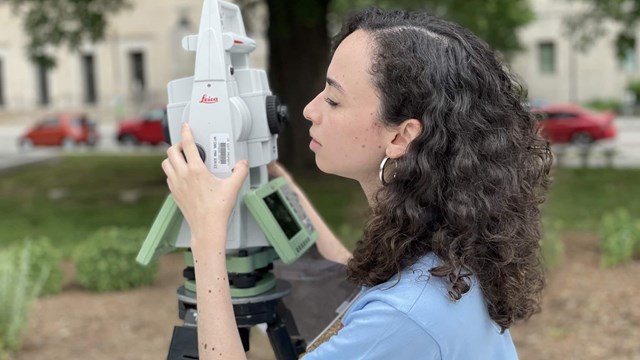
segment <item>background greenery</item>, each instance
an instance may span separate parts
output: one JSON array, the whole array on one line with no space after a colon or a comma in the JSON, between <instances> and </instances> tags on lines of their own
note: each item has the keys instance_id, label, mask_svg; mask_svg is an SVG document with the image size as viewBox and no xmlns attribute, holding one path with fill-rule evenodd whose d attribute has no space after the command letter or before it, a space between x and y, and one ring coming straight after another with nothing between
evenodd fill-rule
<instances>
[{"instance_id":1,"label":"background greenery","mask_svg":"<svg viewBox=\"0 0 640 360\"><path fill-rule=\"evenodd\" d=\"M640 215L640 185L640 169L578 169L558 168L554 174L554 181L549 198L544 208L544 216L550 220L561 220L565 231L597 232L603 216L620 208L625 208L633 215Z\"/></svg>"},{"instance_id":2,"label":"background greenery","mask_svg":"<svg viewBox=\"0 0 640 360\"><path fill-rule=\"evenodd\" d=\"M35 167L1 175L0 180L0 211L3 215L0 219L0 248L20 242L26 237L35 238L45 236L68 258L73 248L101 227L112 227L136 229L150 226L168 190L160 165L163 155L146 156L63 156L57 164ZM557 168L554 174L555 180L543 211L547 222L551 224L561 221L563 231L575 231L596 232L604 215L618 208L625 208L633 215L640 213L640 169L577 169ZM366 214L366 203L359 186L356 182L314 172L304 172L294 175L325 219L335 231L345 236L349 246L353 246ZM136 194L133 200L122 200L127 193ZM60 199L50 197L54 193L64 194Z\"/></svg>"},{"instance_id":3,"label":"background greenery","mask_svg":"<svg viewBox=\"0 0 640 360\"><path fill-rule=\"evenodd\" d=\"M85 289L97 292L104 292L131 289L150 284L155 280L158 264L154 261L147 265L138 264L135 260L147 232L147 229L124 229L113 227L105 227L96 231L88 239L77 246L74 255L76 270L76 281Z\"/></svg>"},{"instance_id":4,"label":"background greenery","mask_svg":"<svg viewBox=\"0 0 640 360\"><path fill-rule=\"evenodd\" d=\"M168 191L165 176L160 167L164 155L150 156L69 156L63 157L55 164L29 168L0 176L0 211L4 216L0 217L0 247L22 242L25 237L48 237L62 253L64 257L69 258L75 247L86 240L100 227L113 227L135 229L150 227ZM331 226L339 231L346 232L361 226L366 203L359 186L356 182L322 174L307 172L296 177Z\"/></svg>"},{"instance_id":5,"label":"background greenery","mask_svg":"<svg viewBox=\"0 0 640 360\"><path fill-rule=\"evenodd\" d=\"M0 226L3 230L0 240L2 245L20 241L26 236L38 237L45 236L51 239L66 255L78 243L84 240L98 228L111 225L127 228L136 228L150 224L167 192L165 178L160 167L161 157L137 156L66 156L53 166L40 166L2 176L0 183L0 213L5 214L0 219ZM125 193L137 193L139 197L135 202L128 203L121 200Z\"/></svg>"}]
</instances>

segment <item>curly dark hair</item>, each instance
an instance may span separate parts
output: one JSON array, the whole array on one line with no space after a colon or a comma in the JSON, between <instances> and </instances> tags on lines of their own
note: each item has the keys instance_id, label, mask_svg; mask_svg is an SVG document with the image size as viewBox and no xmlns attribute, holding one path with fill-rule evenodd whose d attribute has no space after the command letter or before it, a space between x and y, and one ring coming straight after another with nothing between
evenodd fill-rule
<instances>
[{"instance_id":1,"label":"curly dark hair","mask_svg":"<svg viewBox=\"0 0 640 360\"><path fill-rule=\"evenodd\" d=\"M550 182L551 154L548 143L541 138L534 117L523 104L525 90L493 50L483 41L463 27L427 14L369 9L351 16L334 39L333 52L348 35L359 29L369 34L374 42L371 72L373 84L381 101L378 117L387 126L395 126L410 118L421 120L423 131L411 143L405 155L398 158L395 179L377 192L371 216L348 264L348 278L360 285L372 286L385 282L429 252L433 252L443 261L429 273L448 280L450 299L457 300L471 288L471 276L476 277L485 297L490 316L504 331L517 320L528 318L540 309L541 292L545 282L539 251L541 237L540 208Z\"/></svg>"}]
</instances>

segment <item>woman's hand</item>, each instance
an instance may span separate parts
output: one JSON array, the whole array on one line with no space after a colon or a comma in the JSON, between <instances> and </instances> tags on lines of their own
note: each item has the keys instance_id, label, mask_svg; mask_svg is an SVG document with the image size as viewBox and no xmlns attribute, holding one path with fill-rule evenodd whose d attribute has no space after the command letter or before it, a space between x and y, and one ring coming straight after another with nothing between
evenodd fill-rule
<instances>
[{"instance_id":1,"label":"woman's hand","mask_svg":"<svg viewBox=\"0 0 640 360\"><path fill-rule=\"evenodd\" d=\"M197 239L207 238L212 232L220 231L221 227L226 230L227 223L235 205L239 191L248 173L248 162L244 160L239 161L236 165L231 176L225 179L221 179L210 173L200 157L189 126L184 122L181 131L181 142L170 147L167 151L167 158L162 163L162 167L167 177L168 186L176 202L190 226L193 237Z\"/></svg>"}]
</instances>

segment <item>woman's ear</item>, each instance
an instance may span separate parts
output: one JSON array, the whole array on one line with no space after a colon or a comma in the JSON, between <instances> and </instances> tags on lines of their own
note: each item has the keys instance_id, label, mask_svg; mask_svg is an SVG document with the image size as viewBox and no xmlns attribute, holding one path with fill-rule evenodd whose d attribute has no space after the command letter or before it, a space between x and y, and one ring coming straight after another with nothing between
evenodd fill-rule
<instances>
[{"instance_id":1,"label":"woman's ear","mask_svg":"<svg viewBox=\"0 0 640 360\"><path fill-rule=\"evenodd\" d=\"M391 141L387 146L386 151L387 156L394 159L403 156L406 152L411 142L421 134L423 128L420 121L412 118L404 121L392 131L395 135Z\"/></svg>"}]
</instances>

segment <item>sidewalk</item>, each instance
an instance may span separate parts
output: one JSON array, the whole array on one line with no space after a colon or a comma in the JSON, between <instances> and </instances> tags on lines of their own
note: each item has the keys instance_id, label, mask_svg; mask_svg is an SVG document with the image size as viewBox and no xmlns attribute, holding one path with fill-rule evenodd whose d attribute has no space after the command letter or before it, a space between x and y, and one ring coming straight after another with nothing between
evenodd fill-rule
<instances>
[{"instance_id":1,"label":"sidewalk","mask_svg":"<svg viewBox=\"0 0 640 360\"><path fill-rule=\"evenodd\" d=\"M59 161L59 155L47 152L34 152L27 154L22 154L18 156L11 154L0 154L0 174L11 172L25 167L36 166L42 164L50 164Z\"/></svg>"}]
</instances>

